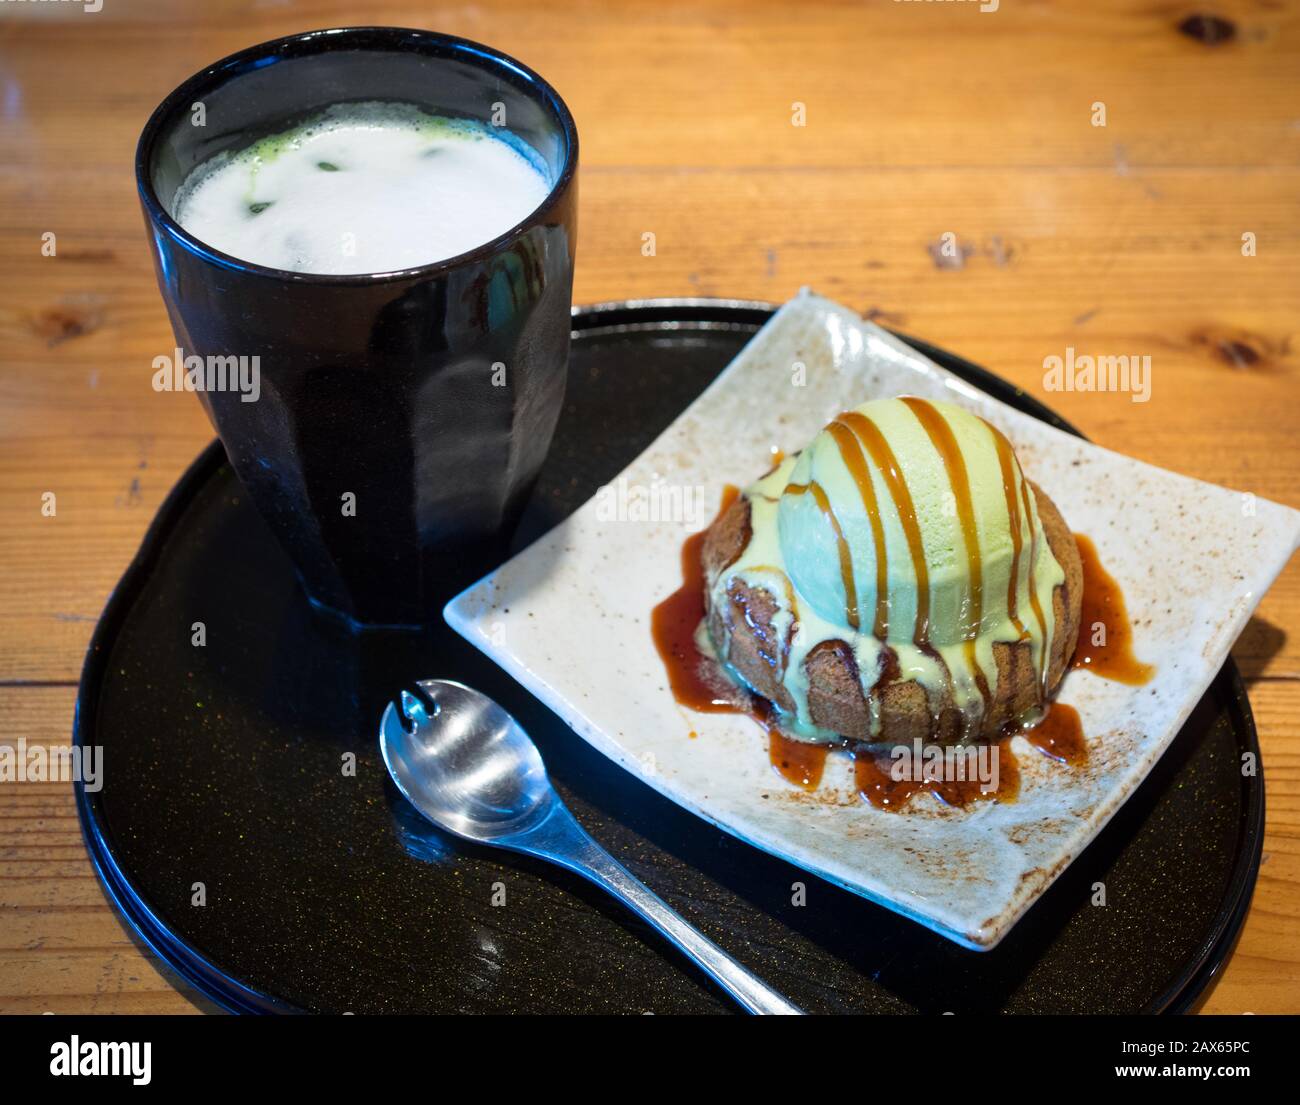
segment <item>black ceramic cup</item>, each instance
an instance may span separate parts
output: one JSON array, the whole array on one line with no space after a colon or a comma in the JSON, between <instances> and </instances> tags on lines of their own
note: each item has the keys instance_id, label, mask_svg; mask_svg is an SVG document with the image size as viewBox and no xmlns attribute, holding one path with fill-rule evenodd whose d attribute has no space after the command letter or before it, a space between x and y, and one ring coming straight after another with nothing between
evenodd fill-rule
<instances>
[{"instance_id":1,"label":"black ceramic cup","mask_svg":"<svg viewBox=\"0 0 1300 1105\"><path fill-rule=\"evenodd\" d=\"M317 605L362 625L417 625L435 619L444 600L497 563L544 457L563 401L568 351L576 223L578 136L569 110L542 77L490 47L421 30L367 27L314 31L258 45L218 62L184 82L154 111L138 142L136 174L161 290L184 357L258 357L258 390L216 386L199 392L237 475L294 562L308 595ZM465 254L417 268L369 275L316 275L272 269L226 255L187 233L170 214L176 191L196 164L293 126L332 103L391 100L486 123L501 122L542 156L553 184L545 200L522 223Z\"/></svg>"}]
</instances>

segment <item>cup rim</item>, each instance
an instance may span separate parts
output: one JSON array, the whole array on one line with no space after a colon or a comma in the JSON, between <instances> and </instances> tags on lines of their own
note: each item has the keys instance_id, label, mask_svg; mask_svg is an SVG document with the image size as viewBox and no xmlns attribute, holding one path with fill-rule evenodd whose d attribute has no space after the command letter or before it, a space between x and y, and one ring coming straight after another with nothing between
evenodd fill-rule
<instances>
[{"instance_id":1,"label":"cup rim","mask_svg":"<svg viewBox=\"0 0 1300 1105\"><path fill-rule=\"evenodd\" d=\"M437 276L500 251L557 204L577 172L578 134L571 112L556 90L538 73L511 56L479 42L435 31L392 26L361 25L310 30L255 44L212 63L180 83L152 112L142 131L136 147L135 170L139 195L151 222L181 246L219 267L255 276L306 284L372 286ZM371 273L321 274L281 269L252 262L227 254L191 234L173 218L155 191L148 162L167 121L178 106L218 78L236 73L273 55L292 57L326 52L330 43L346 41L346 37L384 38L433 44L515 73L537 89L560 122L566 150L560 171L541 203L517 223L490 240L462 253L423 265ZM293 48L306 47L300 54Z\"/></svg>"}]
</instances>

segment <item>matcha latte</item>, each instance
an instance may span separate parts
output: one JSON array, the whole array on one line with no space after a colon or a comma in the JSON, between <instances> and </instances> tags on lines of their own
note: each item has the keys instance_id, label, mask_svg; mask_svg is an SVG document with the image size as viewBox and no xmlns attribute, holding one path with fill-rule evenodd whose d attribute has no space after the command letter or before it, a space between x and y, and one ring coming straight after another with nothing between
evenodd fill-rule
<instances>
[{"instance_id":1,"label":"matcha latte","mask_svg":"<svg viewBox=\"0 0 1300 1105\"><path fill-rule=\"evenodd\" d=\"M172 206L173 217L191 234L227 255L276 269L318 274L364 274L409 269L457 256L500 236L526 218L545 198L552 184L539 155L511 133L469 120L429 114L411 105L376 102L334 105L300 125L199 165L184 181Z\"/></svg>"}]
</instances>

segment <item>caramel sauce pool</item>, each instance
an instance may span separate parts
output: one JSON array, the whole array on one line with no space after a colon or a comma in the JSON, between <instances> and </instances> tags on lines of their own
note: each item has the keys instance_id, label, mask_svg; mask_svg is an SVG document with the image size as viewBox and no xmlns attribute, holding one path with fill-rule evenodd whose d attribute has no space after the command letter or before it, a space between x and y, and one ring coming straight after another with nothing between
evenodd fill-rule
<instances>
[{"instance_id":1,"label":"caramel sauce pool","mask_svg":"<svg viewBox=\"0 0 1300 1105\"><path fill-rule=\"evenodd\" d=\"M686 538L682 550L682 586L652 610L651 631L677 703L694 711L747 714L769 734L769 757L774 771L791 784L810 792L818 789L830 750L850 748L849 743L813 744L788 738L778 727L771 702L737 687L697 646L694 633L705 614L702 551L707 529ZM852 748L856 788L864 800L879 810L902 811L914 795L927 790L948 805L964 808L981 801L1015 802L1020 786L1020 766L1011 747L1012 737L1020 735L1043 754L1067 765L1080 765L1087 760L1087 747L1078 712L1070 705L1054 702L1045 717L1034 728L1014 730L988 745L986 755L997 756L998 782L988 791L978 779L928 779L922 767L896 780L890 750L861 745ZM1132 657L1132 633L1120 587L1101 565L1091 540L1076 534L1084 570L1080 642L1072 664L1124 683L1145 683L1155 670ZM738 488L727 486L717 516L721 517L738 498ZM1096 621L1106 625L1106 645L1093 647L1091 628Z\"/></svg>"},{"instance_id":2,"label":"caramel sauce pool","mask_svg":"<svg viewBox=\"0 0 1300 1105\"><path fill-rule=\"evenodd\" d=\"M1093 541L1084 535L1075 534L1083 569L1083 592L1078 645L1071 666L1088 670L1099 676L1129 685L1144 685L1154 675L1154 667L1137 660L1133 652L1133 634L1122 592L1117 582L1102 565ZM1093 643L1097 625L1104 628L1103 644L1098 645Z\"/></svg>"},{"instance_id":3,"label":"caramel sauce pool","mask_svg":"<svg viewBox=\"0 0 1300 1105\"><path fill-rule=\"evenodd\" d=\"M1052 704L1045 718L1032 728L1021 730L1019 734L1045 755L1071 765L1079 765L1087 761L1087 749L1080 716L1075 708L1065 703L1056 702Z\"/></svg>"},{"instance_id":4,"label":"caramel sauce pool","mask_svg":"<svg viewBox=\"0 0 1300 1105\"><path fill-rule=\"evenodd\" d=\"M815 790L821 782L826 760L831 744L815 744L791 739L777 730L769 721L766 726L769 736L769 757L773 769L789 782L806 790Z\"/></svg>"},{"instance_id":5,"label":"caramel sauce pool","mask_svg":"<svg viewBox=\"0 0 1300 1105\"><path fill-rule=\"evenodd\" d=\"M707 529L686 538L681 555L683 582L680 588L654 608L651 615L652 634L658 651L667 671L672 692L678 704L699 712L745 712L738 701L740 688L731 689L730 682L700 652L695 640L695 632L705 614L703 566L701 556ZM739 492L735 486L726 485L716 520L722 516L738 498Z\"/></svg>"},{"instance_id":6,"label":"caramel sauce pool","mask_svg":"<svg viewBox=\"0 0 1300 1105\"><path fill-rule=\"evenodd\" d=\"M987 756L997 757L997 784L986 787L978 778L957 779L927 778L923 769L910 774L917 777L895 778L890 750L860 746L852 750L856 790L874 808L899 812L915 794L928 791L947 805L965 808L978 801L1013 802L1020 793L1020 765L1009 743L1017 733L1044 754L1072 766L1087 762L1087 749L1078 712L1068 704L1054 704L1046 718L1034 728L1010 733L988 746ZM762 721L769 734L769 755L774 770L789 782L808 791L817 790L830 750L847 748L847 743L815 744L793 740L778 731L772 723L767 703Z\"/></svg>"}]
</instances>

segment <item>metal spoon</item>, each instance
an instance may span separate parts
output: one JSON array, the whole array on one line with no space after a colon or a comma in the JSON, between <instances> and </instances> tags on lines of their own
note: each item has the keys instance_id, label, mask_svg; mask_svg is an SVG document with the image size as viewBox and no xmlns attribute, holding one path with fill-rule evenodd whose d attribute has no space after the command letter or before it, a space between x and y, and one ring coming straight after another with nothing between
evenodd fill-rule
<instances>
[{"instance_id":1,"label":"metal spoon","mask_svg":"<svg viewBox=\"0 0 1300 1105\"><path fill-rule=\"evenodd\" d=\"M601 886L642 917L695 962L750 1013L797 1014L803 1012L757 978L690 925L601 848L575 820L550 783L542 760L531 739L509 714L490 698L457 682L430 679L417 684L432 706L431 710L415 695L402 691L402 714L390 702L380 724L380 747L389 772L402 794L432 823L467 840L517 851L559 864Z\"/></svg>"}]
</instances>

